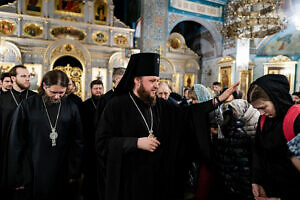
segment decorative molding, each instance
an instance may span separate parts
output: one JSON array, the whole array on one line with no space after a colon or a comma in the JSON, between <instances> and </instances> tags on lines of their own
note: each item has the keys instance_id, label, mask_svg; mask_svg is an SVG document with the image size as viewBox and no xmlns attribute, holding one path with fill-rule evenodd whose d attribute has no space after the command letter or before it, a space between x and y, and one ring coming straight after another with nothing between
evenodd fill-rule
<instances>
[{"instance_id":1,"label":"decorative molding","mask_svg":"<svg viewBox=\"0 0 300 200\"><path fill-rule=\"evenodd\" d=\"M36 38L42 36L44 32L43 29L42 25L41 24L33 23L26 23L25 25L24 23L23 31L25 35L32 38Z\"/></svg>"},{"instance_id":2,"label":"decorative molding","mask_svg":"<svg viewBox=\"0 0 300 200\"><path fill-rule=\"evenodd\" d=\"M170 6L177 9L195 13L215 17L222 17L222 6L218 7L217 7L206 5L199 3L183 0L172 0L170 4Z\"/></svg>"}]
</instances>

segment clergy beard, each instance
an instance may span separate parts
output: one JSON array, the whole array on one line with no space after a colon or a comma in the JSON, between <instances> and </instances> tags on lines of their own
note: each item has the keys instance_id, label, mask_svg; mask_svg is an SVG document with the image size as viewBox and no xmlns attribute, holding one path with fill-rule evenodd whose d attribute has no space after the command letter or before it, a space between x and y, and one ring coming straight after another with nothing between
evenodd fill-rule
<instances>
[{"instance_id":1,"label":"clergy beard","mask_svg":"<svg viewBox=\"0 0 300 200\"><path fill-rule=\"evenodd\" d=\"M139 97L146 105L153 106L156 104L156 96L152 97L150 95L145 89L143 86L143 85L142 83L138 89L137 88L137 93L139 96Z\"/></svg>"},{"instance_id":2,"label":"clergy beard","mask_svg":"<svg viewBox=\"0 0 300 200\"><path fill-rule=\"evenodd\" d=\"M24 89L29 89L30 85L30 84L27 86L21 83L17 80L16 79L16 83L19 88L23 90Z\"/></svg>"},{"instance_id":3,"label":"clergy beard","mask_svg":"<svg viewBox=\"0 0 300 200\"><path fill-rule=\"evenodd\" d=\"M98 96L92 95L92 98L95 100L99 100L101 96Z\"/></svg>"},{"instance_id":4,"label":"clergy beard","mask_svg":"<svg viewBox=\"0 0 300 200\"><path fill-rule=\"evenodd\" d=\"M46 95L45 94L42 98L44 99L46 105L50 105L60 103L61 101L61 99L57 100L53 99L50 97Z\"/></svg>"}]
</instances>

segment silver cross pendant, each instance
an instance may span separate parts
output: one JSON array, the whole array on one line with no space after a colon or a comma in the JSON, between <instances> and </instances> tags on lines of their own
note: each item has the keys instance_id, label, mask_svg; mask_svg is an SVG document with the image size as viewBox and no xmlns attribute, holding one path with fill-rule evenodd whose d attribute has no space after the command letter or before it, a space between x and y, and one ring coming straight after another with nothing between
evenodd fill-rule
<instances>
[{"instance_id":1,"label":"silver cross pendant","mask_svg":"<svg viewBox=\"0 0 300 200\"><path fill-rule=\"evenodd\" d=\"M55 146L56 146L56 140L58 136L57 132L56 132L55 128L52 128L50 135L49 134L51 141L52 139L52 147Z\"/></svg>"}]
</instances>

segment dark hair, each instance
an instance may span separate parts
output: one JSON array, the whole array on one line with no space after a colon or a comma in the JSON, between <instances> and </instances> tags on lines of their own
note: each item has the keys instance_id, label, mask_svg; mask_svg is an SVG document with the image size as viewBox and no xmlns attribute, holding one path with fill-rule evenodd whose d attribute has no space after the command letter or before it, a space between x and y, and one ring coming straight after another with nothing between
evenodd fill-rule
<instances>
[{"instance_id":1,"label":"dark hair","mask_svg":"<svg viewBox=\"0 0 300 200\"><path fill-rule=\"evenodd\" d=\"M243 91L239 90L235 92L237 93L237 99L243 99L244 95Z\"/></svg>"},{"instance_id":2,"label":"dark hair","mask_svg":"<svg viewBox=\"0 0 300 200\"><path fill-rule=\"evenodd\" d=\"M43 94L44 96L45 92L43 87L44 83L46 87L49 87L53 85L59 85L67 88L68 86L69 79L67 75L63 72L59 70L54 70L47 72L43 77L40 87L38 89L38 94L42 96Z\"/></svg>"},{"instance_id":3,"label":"dark hair","mask_svg":"<svg viewBox=\"0 0 300 200\"><path fill-rule=\"evenodd\" d=\"M14 76L14 78L17 74L17 69L19 68L28 69L23 65L17 65L12 68L11 69L9 72L10 77L11 76Z\"/></svg>"},{"instance_id":4,"label":"dark hair","mask_svg":"<svg viewBox=\"0 0 300 200\"><path fill-rule=\"evenodd\" d=\"M185 88L184 89L184 94L185 92L186 91L192 89L188 87L187 87Z\"/></svg>"},{"instance_id":5,"label":"dark hair","mask_svg":"<svg viewBox=\"0 0 300 200\"><path fill-rule=\"evenodd\" d=\"M221 87L221 83L216 81L215 83L214 81L212 85L216 85Z\"/></svg>"},{"instance_id":6,"label":"dark hair","mask_svg":"<svg viewBox=\"0 0 300 200\"><path fill-rule=\"evenodd\" d=\"M1 81L5 80L4 79L4 78L9 77L10 79L10 74L7 72L5 72L1 74Z\"/></svg>"},{"instance_id":7,"label":"dark hair","mask_svg":"<svg viewBox=\"0 0 300 200\"><path fill-rule=\"evenodd\" d=\"M292 95L298 96L300 99L300 92L293 92Z\"/></svg>"},{"instance_id":8,"label":"dark hair","mask_svg":"<svg viewBox=\"0 0 300 200\"><path fill-rule=\"evenodd\" d=\"M90 84L90 86L91 90L93 86L96 85L102 85L103 87L103 82L102 81L98 79L99 80L93 80Z\"/></svg>"},{"instance_id":9,"label":"dark hair","mask_svg":"<svg viewBox=\"0 0 300 200\"><path fill-rule=\"evenodd\" d=\"M265 89L263 89L257 85L253 84L255 85L251 85L248 91L247 98L247 99L249 103L254 102L259 99L261 99L267 101L271 101L269 96L268 95L264 90Z\"/></svg>"}]
</instances>

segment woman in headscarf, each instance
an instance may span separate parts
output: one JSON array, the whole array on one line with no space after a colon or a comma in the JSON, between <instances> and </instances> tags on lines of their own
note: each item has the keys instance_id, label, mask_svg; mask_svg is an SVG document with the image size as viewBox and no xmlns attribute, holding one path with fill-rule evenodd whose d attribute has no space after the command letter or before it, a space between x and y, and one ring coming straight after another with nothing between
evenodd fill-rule
<instances>
[{"instance_id":1,"label":"woman in headscarf","mask_svg":"<svg viewBox=\"0 0 300 200\"><path fill-rule=\"evenodd\" d=\"M266 199L269 197L274 197L282 199L294 199L299 197L300 185L300 174L290 159L294 156L288 147L286 138L285 138L283 130L283 121L286 114L293 104L292 98L289 93L289 82L285 76L276 74L269 74L258 79L252 83L248 92L248 102L258 109L261 115L260 121L265 118L264 123L259 122L260 126L258 127L255 139L253 163L253 180L252 189L255 199ZM299 114L294 123L293 128L296 135L300 132L300 119Z\"/></svg>"},{"instance_id":2,"label":"woman in headscarf","mask_svg":"<svg viewBox=\"0 0 300 200\"><path fill-rule=\"evenodd\" d=\"M235 99L228 103L227 109L223 113L223 122L221 126L223 138L215 140L216 145L214 145L215 151L215 157L217 173L219 179L220 189L223 193L222 198L234 200L249 200L253 199L251 184L251 177L252 139L254 136L256 131L257 123L259 116L259 112L250 105L246 100L239 99Z\"/></svg>"}]
</instances>

